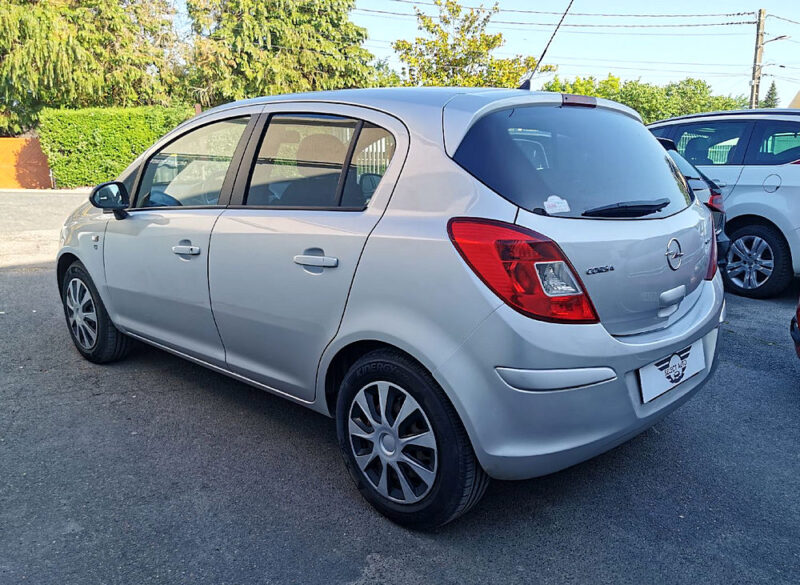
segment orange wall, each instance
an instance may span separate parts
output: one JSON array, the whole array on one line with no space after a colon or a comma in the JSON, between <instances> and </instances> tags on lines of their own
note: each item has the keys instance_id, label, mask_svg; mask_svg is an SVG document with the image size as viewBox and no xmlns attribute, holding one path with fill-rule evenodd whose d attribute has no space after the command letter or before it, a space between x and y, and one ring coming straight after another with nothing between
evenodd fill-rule
<instances>
[{"instance_id":1,"label":"orange wall","mask_svg":"<svg viewBox=\"0 0 800 585\"><path fill-rule=\"evenodd\" d=\"M0 188L50 188L49 169L47 159L42 150L38 138L0 138Z\"/></svg>"}]
</instances>

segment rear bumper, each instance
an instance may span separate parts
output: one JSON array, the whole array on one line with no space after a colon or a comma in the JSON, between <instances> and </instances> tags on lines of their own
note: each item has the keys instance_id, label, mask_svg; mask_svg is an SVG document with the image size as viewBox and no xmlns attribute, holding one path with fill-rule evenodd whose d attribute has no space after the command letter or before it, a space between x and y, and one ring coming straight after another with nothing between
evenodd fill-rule
<instances>
[{"instance_id":1,"label":"rear bumper","mask_svg":"<svg viewBox=\"0 0 800 585\"><path fill-rule=\"evenodd\" d=\"M453 357L437 370L437 377L446 387L467 429L479 461L489 475L499 479L524 479L548 474L578 463L613 448L648 428L686 401L706 383L717 363L719 325L723 317L723 296L720 277L707 284L701 299L687 315L667 330L623 338L614 338L600 325L557 325L524 318L504 305L482 323ZM705 369L648 403L642 402L638 373L639 368L684 348L700 338L704 341Z\"/></svg>"},{"instance_id":2,"label":"rear bumper","mask_svg":"<svg viewBox=\"0 0 800 585\"><path fill-rule=\"evenodd\" d=\"M799 358L800 356L800 328L798 325L797 317L793 317L790 324L790 333L795 345L796 352Z\"/></svg>"}]
</instances>

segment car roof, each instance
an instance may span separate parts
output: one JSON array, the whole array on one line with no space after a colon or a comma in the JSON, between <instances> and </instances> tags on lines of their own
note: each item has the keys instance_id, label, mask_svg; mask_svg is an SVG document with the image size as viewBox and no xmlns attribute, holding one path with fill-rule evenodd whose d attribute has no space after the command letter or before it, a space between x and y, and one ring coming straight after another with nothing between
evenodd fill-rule
<instances>
[{"instance_id":1,"label":"car roof","mask_svg":"<svg viewBox=\"0 0 800 585\"><path fill-rule=\"evenodd\" d=\"M647 125L652 126L671 123L677 121L688 120L700 118L707 118L727 116L743 116L762 117L765 115L791 115L800 116L800 109L792 108L766 108L760 109L727 110L689 114L670 118L656 121Z\"/></svg>"},{"instance_id":2,"label":"car roof","mask_svg":"<svg viewBox=\"0 0 800 585\"><path fill-rule=\"evenodd\" d=\"M489 105L500 103L509 104L530 102L553 101L556 95L560 104L561 98L557 93L501 88L449 87L395 87L383 88L348 89L287 94L259 97L228 103L203 112L200 116L217 114L240 107L281 103L329 103L365 107L384 112L398 118L412 131L442 141L443 109L451 102L459 104L459 109L465 109L475 113L484 109ZM598 98L598 106L614 109L640 120L637 113L624 105ZM463 135L464 127L459 133Z\"/></svg>"}]
</instances>

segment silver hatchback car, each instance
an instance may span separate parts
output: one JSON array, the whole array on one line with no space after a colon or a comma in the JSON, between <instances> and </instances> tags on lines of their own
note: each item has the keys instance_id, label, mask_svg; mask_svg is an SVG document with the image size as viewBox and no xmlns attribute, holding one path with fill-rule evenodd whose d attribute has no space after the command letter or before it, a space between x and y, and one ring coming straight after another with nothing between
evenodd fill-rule
<instances>
[{"instance_id":1,"label":"silver hatchback car","mask_svg":"<svg viewBox=\"0 0 800 585\"><path fill-rule=\"evenodd\" d=\"M612 102L562 94L493 89L411 88L337 91L254 99L219 107L191 119L161 139L113 182L100 185L64 225L56 270L68 325L77 350L98 364L122 358L135 338L336 418L339 442L348 469L362 495L382 513L405 526L430 527L447 523L471 508L485 491L489 478L524 479L551 473L595 456L642 432L693 395L709 377L715 363L724 304L711 214L692 194L681 174L633 110Z\"/></svg>"}]
</instances>

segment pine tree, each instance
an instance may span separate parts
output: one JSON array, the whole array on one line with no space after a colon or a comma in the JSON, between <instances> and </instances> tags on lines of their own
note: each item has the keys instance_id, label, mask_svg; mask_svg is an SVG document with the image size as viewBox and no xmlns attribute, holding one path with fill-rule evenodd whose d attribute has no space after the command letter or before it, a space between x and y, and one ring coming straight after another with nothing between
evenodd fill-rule
<instances>
[{"instance_id":1,"label":"pine tree","mask_svg":"<svg viewBox=\"0 0 800 585\"><path fill-rule=\"evenodd\" d=\"M764 99L759 102L759 108L778 108L778 99L779 101L776 85L774 80L772 82Z\"/></svg>"}]
</instances>

